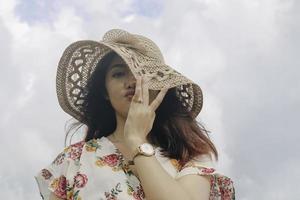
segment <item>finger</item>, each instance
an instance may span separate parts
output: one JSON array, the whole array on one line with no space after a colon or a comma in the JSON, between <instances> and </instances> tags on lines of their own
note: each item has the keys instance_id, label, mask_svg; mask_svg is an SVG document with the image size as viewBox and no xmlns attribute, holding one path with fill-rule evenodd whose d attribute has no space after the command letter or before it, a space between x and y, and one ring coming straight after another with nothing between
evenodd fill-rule
<instances>
[{"instance_id":1,"label":"finger","mask_svg":"<svg viewBox=\"0 0 300 200\"><path fill-rule=\"evenodd\" d=\"M142 88L144 89L142 89L143 93L143 100L145 105L149 105L149 89L147 83L149 79L147 78L143 78L142 84L143 84Z\"/></svg>"},{"instance_id":2,"label":"finger","mask_svg":"<svg viewBox=\"0 0 300 200\"><path fill-rule=\"evenodd\" d=\"M135 89L135 93L132 99L132 100L137 101L140 99L141 91L141 85L140 87L141 83L141 78L139 75L137 78Z\"/></svg>"},{"instance_id":3,"label":"finger","mask_svg":"<svg viewBox=\"0 0 300 200\"><path fill-rule=\"evenodd\" d=\"M165 88L161 89L161 90L157 96L153 101L150 106L153 111L154 111L158 108L162 101L164 97L168 90L168 88Z\"/></svg>"},{"instance_id":4,"label":"finger","mask_svg":"<svg viewBox=\"0 0 300 200\"><path fill-rule=\"evenodd\" d=\"M140 85L138 86L140 89L139 100L143 101L143 81L144 83L143 78L144 77L140 76Z\"/></svg>"}]
</instances>

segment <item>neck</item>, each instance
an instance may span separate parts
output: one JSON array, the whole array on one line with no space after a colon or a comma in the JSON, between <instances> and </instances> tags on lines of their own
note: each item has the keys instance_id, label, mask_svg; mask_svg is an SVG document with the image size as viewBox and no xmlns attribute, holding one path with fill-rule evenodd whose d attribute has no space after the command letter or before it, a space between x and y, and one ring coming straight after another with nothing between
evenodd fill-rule
<instances>
[{"instance_id":1,"label":"neck","mask_svg":"<svg viewBox=\"0 0 300 200\"><path fill-rule=\"evenodd\" d=\"M116 113L116 128L108 137L112 142L117 143L124 143L125 139L124 141L124 127L126 120L127 119L122 116L121 116ZM147 142L149 142L148 139Z\"/></svg>"},{"instance_id":2,"label":"neck","mask_svg":"<svg viewBox=\"0 0 300 200\"><path fill-rule=\"evenodd\" d=\"M124 142L124 127L126 119L122 116L120 116L120 115L116 113L116 129L109 135L111 140L114 142L120 142L120 144L123 140Z\"/></svg>"}]
</instances>

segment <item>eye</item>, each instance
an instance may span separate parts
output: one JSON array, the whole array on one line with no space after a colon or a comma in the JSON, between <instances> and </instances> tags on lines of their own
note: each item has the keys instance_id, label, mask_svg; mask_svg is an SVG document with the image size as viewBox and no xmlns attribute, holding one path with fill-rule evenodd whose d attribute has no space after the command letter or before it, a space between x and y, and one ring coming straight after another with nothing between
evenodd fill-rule
<instances>
[{"instance_id":1,"label":"eye","mask_svg":"<svg viewBox=\"0 0 300 200\"><path fill-rule=\"evenodd\" d=\"M115 73L114 72L112 76L114 77L117 77L121 76L125 74L124 72L116 72Z\"/></svg>"}]
</instances>

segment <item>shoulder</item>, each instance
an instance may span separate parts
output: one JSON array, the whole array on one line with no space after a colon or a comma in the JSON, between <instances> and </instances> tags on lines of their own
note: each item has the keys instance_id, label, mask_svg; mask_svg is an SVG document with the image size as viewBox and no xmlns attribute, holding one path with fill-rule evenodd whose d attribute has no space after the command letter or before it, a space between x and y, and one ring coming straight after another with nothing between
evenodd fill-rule
<instances>
[{"instance_id":1,"label":"shoulder","mask_svg":"<svg viewBox=\"0 0 300 200\"><path fill-rule=\"evenodd\" d=\"M53 164L59 165L60 164L65 160L68 159L74 160L78 160L80 158L82 151L83 147L86 142L84 140L70 145L64 148L57 156L52 163Z\"/></svg>"},{"instance_id":2,"label":"shoulder","mask_svg":"<svg viewBox=\"0 0 300 200\"><path fill-rule=\"evenodd\" d=\"M213 160L210 155L201 155L192 159L186 163L182 166L180 166L179 173L178 171L177 178L188 174L207 175L211 175L215 173L215 165Z\"/></svg>"},{"instance_id":3,"label":"shoulder","mask_svg":"<svg viewBox=\"0 0 300 200\"><path fill-rule=\"evenodd\" d=\"M222 174L216 170L214 162L210 156L204 155L206 156L200 156L196 158L191 160L181 167L175 179L195 198L200 195L207 195L202 197L205 199L206 198L209 193L210 198L215 199L221 198L230 197L230 199L234 199L235 195L235 191L232 179ZM201 188L202 192L198 189Z\"/></svg>"}]
</instances>

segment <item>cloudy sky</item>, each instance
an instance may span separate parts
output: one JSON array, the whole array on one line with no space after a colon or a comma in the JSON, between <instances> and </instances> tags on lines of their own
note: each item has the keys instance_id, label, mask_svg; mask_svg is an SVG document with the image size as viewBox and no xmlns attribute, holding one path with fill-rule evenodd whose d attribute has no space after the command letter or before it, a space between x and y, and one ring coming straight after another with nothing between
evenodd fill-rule
<instances>
[{"instance_id":1,"label":"cloudy sky","mask_svg":"<svg viewBox=\"0 0 300 200\"><path fill-rule=\"evenodd\" d=\"M70 0L0 0L0 75L1 102L0 123L1 144L0 187L1 199L12 200L40 200L37 186L33 177L41 168L49 164L62 149L64 145L65 124L71 118L60 109L56 96L55 85L56 66L61 55L67 45L77 40L87 39L100 40L105 32L112 28L120 28L149 37L160 47L167 63L199 84L204 91L204 107L198 118L211 132L211 136L220 152L220 160L217 166L221 172L231 177L235 183L237 199L244 200L268 200L299 199L300 163L299 153L300 85L300 37L300 2L295 0L110 0Z\"/></svg>"}]
</instances>

